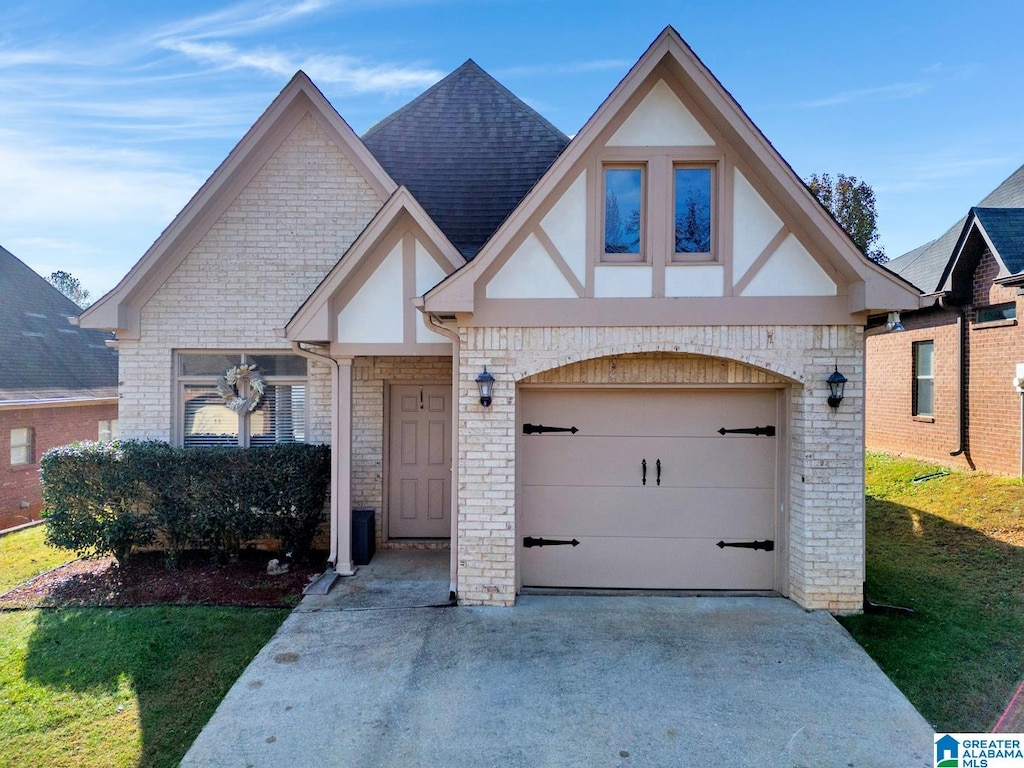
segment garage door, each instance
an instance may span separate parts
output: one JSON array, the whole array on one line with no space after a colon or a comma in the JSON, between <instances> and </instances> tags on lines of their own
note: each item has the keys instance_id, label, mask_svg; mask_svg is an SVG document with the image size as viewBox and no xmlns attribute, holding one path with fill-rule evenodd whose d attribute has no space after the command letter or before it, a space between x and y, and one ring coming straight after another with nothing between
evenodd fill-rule
<instances>
[{"instance_id":1,"label":"garage door","mask_svg":"<svg viewBox=\"0 0 1024 768\"><path fill-rule=\"evenodd\" d=\"M522 391L522 427L520 437L520 537L523 586L666 589L702 589L767 590L774 587L778 395L774 390L526 390Z\"/></svg>"}]
</instances>

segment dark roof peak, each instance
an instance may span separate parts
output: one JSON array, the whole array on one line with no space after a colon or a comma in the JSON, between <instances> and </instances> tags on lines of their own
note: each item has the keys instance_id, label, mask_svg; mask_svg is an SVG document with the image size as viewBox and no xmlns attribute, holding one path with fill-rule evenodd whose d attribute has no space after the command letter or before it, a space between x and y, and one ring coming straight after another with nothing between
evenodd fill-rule
<instances>
[{"instance_id":1,"label":"dark roof peak","mask_svg":"<svg viewBox=\"0 0 1024 768\"><path fill-rule=\"evenodd\" d=\"M452 242L467 258L472 258L570 141L564 134L470 59L408 104L371 127L361 139L397 184L405 185Z\"/></svg>"},{"instance_id":2,"label":"dark roof peak","mask_svg":"<svg viewBox=\"0 0 1024 768\"><path fill-rule=\"evenodd\" d=\"M921 289L923 293L931 293L939 289L941 282L967 220L966 214L938 238L890 261L886 266ZM1024 165L1022 165L978 203L971 211L991 209L1024 209Z\"/></svg>"}]
</instances>

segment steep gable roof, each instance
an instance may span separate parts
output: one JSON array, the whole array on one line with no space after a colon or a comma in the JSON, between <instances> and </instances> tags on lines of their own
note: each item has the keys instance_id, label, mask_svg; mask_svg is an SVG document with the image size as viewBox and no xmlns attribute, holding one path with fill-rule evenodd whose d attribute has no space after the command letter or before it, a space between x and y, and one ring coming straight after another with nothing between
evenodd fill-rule
<instances>
[{"instance_id":1,"label":"steep gable roof","mask_svg":"<svg viewBox=\"0 0 1024 768\"><path fill-rule=\"evenodd\" d=\"M977 219L997 255L1012 276L1019 273L1024 269L1024 208L989 208L976 207L971 210Z\"/></svg>"},{"instance_id":2,"label":"steep gable roof","mask_svg":"<svg viewBox=\"0 0 1024 768\"><path fill-rule=\"evenodd\" d=\"M570 142L566 136L472 61L468 61L407 105L370 128L361 139L397 183L406 186L464 257L471 259Z\"/></svg>"},{"instance_id":3,"label":"steep gable roof","mask_svg":"<svg viewBox=\"0 0 1024 768\"><path fill-rule=\"evenodd\" d=\"M984 208L974 207L970 211L938 284L938 290L952 293L957 302L966 303L972 300L974 273L986 251L991 251L1000 267L996 283L1020 285L1024 277L1024 208Z\"/></svg>"},{"instance_id":4,"label":"steep gable roof","mask_svg":"<svg viewBox=\"0 0 1024 768\"><path fill-rule=\"evenodd\" d=\"M426 294L424 305L427 312L473 312L475 282L506 247L522 226L542 205L593 145L597 145L643 86L656 72L666 72L686 90L696 109L710 121L712 127L780 204L780 213L798 224L812 246L824 256L849 285L850 313L878 309L906 309L912 306L910 287L904 280L867 258L819 202L736 101L675 30L671 25L664 29L486 244L478 258Z\"/></svg>"},{"instance_id":5,"label":"steep gable roof","mask_svg":"<svg viewBox=\"0 0 1024 768\"><path fill-rule=\"evenodd\" d=\"M109 333L72 327L67 318L79 315L80 308L8 251L0 246L0 381L0 401L67 398L112 397L116 395L117 377L117 353L105 345Z\"/></svg>"},{"instance_id":6,"label":"steep gable roof","mask_svg":"<svg viewBox=\"0 0 1024 768\"><path fill-rule=\"evenodd\" d=\"M966 215L938 238L888 262L887 267L915 285L925 294L939 290L951 259L968 219ZM1024 208L1024 164L978 203L978 208Z\"/></svg>"},{"instance_id":7,"label":"steep gable roof","mask_svg":"<svg viewBox=\"0 0 1024 768\"><path fill-rule=\"evenodd\" d=\"M348 125L304 72L299 71L156 241L116 287L82 314L79 321L83 327L117 330L119 338L138 338L139 310L187 256L189 251L214 224L301 120L308 114L333 139L360 174L383 200L398 187Z\"/></svg>"}]
</instances>

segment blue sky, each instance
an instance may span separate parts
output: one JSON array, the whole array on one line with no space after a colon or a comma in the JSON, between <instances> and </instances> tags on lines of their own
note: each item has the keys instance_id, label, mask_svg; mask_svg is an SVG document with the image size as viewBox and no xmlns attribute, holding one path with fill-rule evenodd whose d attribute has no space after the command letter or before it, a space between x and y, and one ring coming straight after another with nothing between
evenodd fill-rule
<instances>
[{"instance_id":1,"label":"blue sky","mask_svg":"<svg viewBox=\"0 0 1024 768\"><path fill-rule=\"evenodd\" d=\"M673 24L801 176L824 171L857 175L875 187L883 246L891 258L939 235L1024 161L1024 47L1019 44L1024 8L1019 2L739 2L556 0L277 0L142 2L135 0L2 0L0 15L0 244L44 275L56 269L70 270L97 299L123 277L299 68L304 69L356 131L362 132L471 57L566 133L576 132L666 24Z\"/></svg>"}]
</instances>

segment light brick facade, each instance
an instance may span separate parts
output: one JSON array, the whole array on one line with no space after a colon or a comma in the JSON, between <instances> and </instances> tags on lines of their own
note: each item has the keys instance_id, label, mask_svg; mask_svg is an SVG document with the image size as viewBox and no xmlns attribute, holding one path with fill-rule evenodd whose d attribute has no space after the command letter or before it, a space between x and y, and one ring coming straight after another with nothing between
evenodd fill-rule
<instances>
[{"instance_id":1,"label":"light brick facade","mask_svg":"<svg viewBox=\"0 0 1024 768\"><path fill-rule=\"evenodd\" d=\"M1015 289L993 283L999 273L998 264L990 252L984 253L973 275L970 303L963 308L963 339L956 309L934 308L903 316L905 331L895 333L872 327L866 334L867 358L867 383L866 442L868 449L899 453L959 468L1014 475L1020 473L1020 397L1012 386L1016 363L1024 363L1024 335L1016 320L978 323L979 307L1016 302L1018 314L1022 308ZM913 416L913 343L922 341L934 342L934 416L928 417ZM963 447L960 443L961 411L964 419L965 440ZM966 397L961 399L961 355ZM962 447L966 449L957 456L950 455Z\"/></svg>"},{"instance_id":2,"label":"light brick facade","mask_svg":"<svg viewBox=\"0 0 1024 768\"><path fill-rule=\"evenodd\" d=\"M864 573L863 392L863 332L858 326L767 326L763 327L501 328L465 328L461 330L459 428L458 591L462 601L469 604L512 605L516 595L516 396L518 383L574 383L585 377L588 383L646 383L664 378L672 384L788 384L789 419L784 438L789 440L784 522L788 529L788 553L785 557L790 597L805 608L845 613L861 610ZM836 364L848 378L846 397L838 410L827 407L827 378ZM492 407L481 408L475 378L485 364L497 380Z\"/></svg>"},{"instance_id":3,"label":"light brick facade","mask_svg":"<svg viewBox=\"0 0 1024 768\"><path fill-rule=\"evenodd\" d=\"M208 349L251 352L291 348L277 333L338 261L383 202L312 117L306 116L144 307L141 318L141 339L119 342L120 426L124 436L170 441L175 438L177 392L174 384L173 351ZM307 399L309 441L326 443L330 438L331 391L329 366L312 362Z\"/></svg>"}]
</instances>

